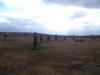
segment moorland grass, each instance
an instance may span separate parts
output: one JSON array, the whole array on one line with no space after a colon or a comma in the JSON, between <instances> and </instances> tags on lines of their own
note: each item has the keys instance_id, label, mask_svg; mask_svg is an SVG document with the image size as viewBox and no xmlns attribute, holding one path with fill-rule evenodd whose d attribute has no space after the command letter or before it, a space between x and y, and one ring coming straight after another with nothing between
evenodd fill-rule
<instances>
[{"instance_id":1,"label":"moorland grass","mask_svg":"<svg viewBox=\"0 0 100 75\"><path fill-rule=\"evenodd\" d=\"M67 41L61 41L63 40L61 37L59 41L54 41L54 38L52 38L52 41L48 42L46 41L46 37L43 43L40 43L38 40L38 49L40 50L31 50L31 49L33 46L33 37L9 37L5 38L1 37L0 40L0 75L100 75L100 67L97 67L97 65L100 65L100 39L93 40L89 38L88 39L84 38L85 42L73 42L75 41L71 38L68 38ZM75 69L71 69L67 66L73 62L83 62L84 64L80 70Z\"/></svg>"}]
</instances>

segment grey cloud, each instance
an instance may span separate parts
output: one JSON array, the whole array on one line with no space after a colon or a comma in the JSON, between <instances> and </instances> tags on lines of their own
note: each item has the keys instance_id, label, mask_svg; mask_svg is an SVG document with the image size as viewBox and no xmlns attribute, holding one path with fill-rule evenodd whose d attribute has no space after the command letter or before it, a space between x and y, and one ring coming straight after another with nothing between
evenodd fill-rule
<instances>
[{"instance_id":1,"label":"grey cloud","mask_svg":"<svg viewBox=\"0 0 100 75\"><path fill-rule=\"evenodd\" d=\"M38 25L38 23L32 20L28 19L15 18L10 18L12 17L6 19L10 22L12 22L9 24L13 24L21 26L34 25Z\"/></svg>"},{"instance_id":2,"label":"grey cloud","mask_svg":"<svg viewBox=\"0 0 100 75\"><path fill-rule=\"evenodd\" d=\"M57 4L69 6L81 6L87 8L100 8L100 0L41 0L47 4L53 4L51 3Z\"/></svg>"},{"instance_id":3,"label":"grey cloud","mask_svg":"<svg viewBox=\"0 0 100 75\"><path fill-rule=\"evenodd\" d=\"M40 27L36 28L38 27L33 28L35 27L27 28L14 26L2 26L4 25L0 26L0 32L34 32L45 33L45 31L43 30L44 29Z\"/></svg>"},{"instance_id":4,"label":"grey cloud","mask_svg":"<svg viewBox=\"0 0 100 75\"><path fill-rule=\"evenodd\" d=\"M87 13L82 11L79 11L70 16L70 19L73 19L83 17L87 15Z\"/></svg>"},{"instance_id":5,"label":"grey cloud","mask_svg":"<svg viewBox=\"0 0 100 75\"><path fill-rule=\"evenodd\" d=\"M34 32L45 33L46 32L43 25L41 23L37 23L36 21L30 19L26 19L18 18L7 17L7 19L5 19L11 23L5 22L0 22L0 32ZM31 27L26 27L29 25L31 25Z\"/></svg>"},{"instance_id":6,"label":"grey cloud","mask_svg":"<svg viewBox=\"0 0 100 75\"><path fill-rule=\"evenodd\" d=\"M67 35L90 35L95 34L96 35L100 35L100 26L96 26L92 24L92 25L87 26L89 25L85 26L81 26L81 30L79 27L73 27L69 29L67 33L69 34Z\"/></svg>"},{"instance_id":7,"label":"grey cloud","mask_svg":"<svg viewBox=\"0 0 100 75\"><path fill-rule=\"evenodd\" d=\"M85 26L94 26L96 24L94 22L84 21L83 24Z\"/></svg>"},{"instance_id":8,"label":"grey cloud","mask_svg":"<svg viewBox=\"0 0 100 75\"><path fill-rule=\"evenodd\" d=\"M0 32L12 32L17 31L18 33L19 29L21 31L23 30L15 26L13 26L1 25L0 28Z\"/></svg>"}]
</instances>

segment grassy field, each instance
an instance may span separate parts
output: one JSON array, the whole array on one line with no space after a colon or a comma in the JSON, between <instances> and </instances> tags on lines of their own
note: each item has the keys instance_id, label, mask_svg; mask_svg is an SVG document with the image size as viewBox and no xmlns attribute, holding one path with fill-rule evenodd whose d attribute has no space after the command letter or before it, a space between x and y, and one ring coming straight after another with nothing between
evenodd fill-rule
<instances>
[{"instance_id":1,"label":"grassy field","mask_svg":"<svg viewBox=\"0 0 100 75\"><path fill-rule=\"evenodd\" d=\"M71 39L73 38L67 39L67 41L63 41L62 42L61 37L59 41L54 41L54 38L52 38L52 41L48 42L46 40L42 43L38 43L38 49L40 50L31 50L31 49L33 46L33 37L9 37L3 38L5 37L0 36L0 75L100 75L100 39L93 40L89 38L87 39L83 39L86 41L84 42L75 42ZM82 62L83 64L79 69L73 68L74 69L69 68L69 65L74 62Z\"/></svg>"}]
</instances>

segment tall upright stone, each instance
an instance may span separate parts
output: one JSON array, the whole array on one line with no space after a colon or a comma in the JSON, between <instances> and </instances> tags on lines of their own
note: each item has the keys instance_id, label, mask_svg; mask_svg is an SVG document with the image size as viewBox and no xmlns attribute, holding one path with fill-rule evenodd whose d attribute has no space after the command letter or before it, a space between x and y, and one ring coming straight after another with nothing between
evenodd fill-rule
<instances>
[{"instance_id":1,"label":"tall upright stone","mask_svg":"<svg viewBox=\"0 0 100 75\"><path fill-rule=\"evenodd\" d=\"M93 34L92 35L92 40L95 40L95 38Z\"/></svg>"},{"instance_id":2,"label":"tall upright stone","mask_svg":"<svg viewBox=\"0 0 100 75\"><path fill-rule=\"evenodd\" d=\"M43 35L41 33L40 38L40 42L43 42Z\"/></svg>"},{"instance_id":3,"label":"tall upright stone","mask_svg":"<svg viewBox=\"0 0 100 75\"><path fill-rule=\"evenodd\" d=\"M51 39L50 35L47 36L47 41L50 41Z\"/></svg>"},{"instance_id":4,"label":"tall upright stone","mask_svg":"<svg viewBox=\"0 0 100 75\"><path fill-rule=\"evenodd\" d=\"M73 40L75 40L75 35L73 35Z\"/></svg>"},{"instance_id":5,"label":"tall upright stone","mask_svg":"<svg viewBox=\"0 0 100 75\"><path fill-rule=\"evenodd\" d=\"M58 41L58 37L56 33L55 37L55 41Z\"/></svg>"},{"instance_id":6,"label":"tall upright stone","mask_svg":"<svg viewBox=\"0 0 100 75\"><path fill-rule=\"evenodd\" d=\"M34 32L34 43L33 44L35 50L37 46L37 34L38 33Z\"/></svg>"},{"instance_id":7,"label":"tall upright stone","mask_svg":"<svg viewBox=\"0 0 100 75\"><path fill-rule=\"evenodd\" d=\"M64 35L63 41L66 41L66 37Z\"/></svg>"}]
</instances>

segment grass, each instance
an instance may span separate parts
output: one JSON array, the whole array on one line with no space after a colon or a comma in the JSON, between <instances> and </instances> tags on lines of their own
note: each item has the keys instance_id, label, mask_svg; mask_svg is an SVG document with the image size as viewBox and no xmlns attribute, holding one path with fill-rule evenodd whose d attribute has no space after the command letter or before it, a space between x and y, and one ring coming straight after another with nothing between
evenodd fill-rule
<instances>
[{"instance_id":1,"label":"grass","mask_svg":"<svg viewBox=\"0 0 100 75\"><path fill-rule=\"evenodd\" d=\"M0 37L0 75L100 75L100 67L98 67L96 66L100 64L100 40L99 38L95 40L89 39L85 39L85 42L75 42L71 39L69 39L66 41L62 41L62 39L61 37L59 41L54 41L54 38L52 38L52 41L48 42L46 40L42 43L39 43L38 46L39 50L31 50L31 49L33 45L33 38L31 37L8 37L6 38ZM82 62L84 63L83 67L79 70L75 69L71 69L67 66L73 62Z\"/></svg>"}]
</instances>

